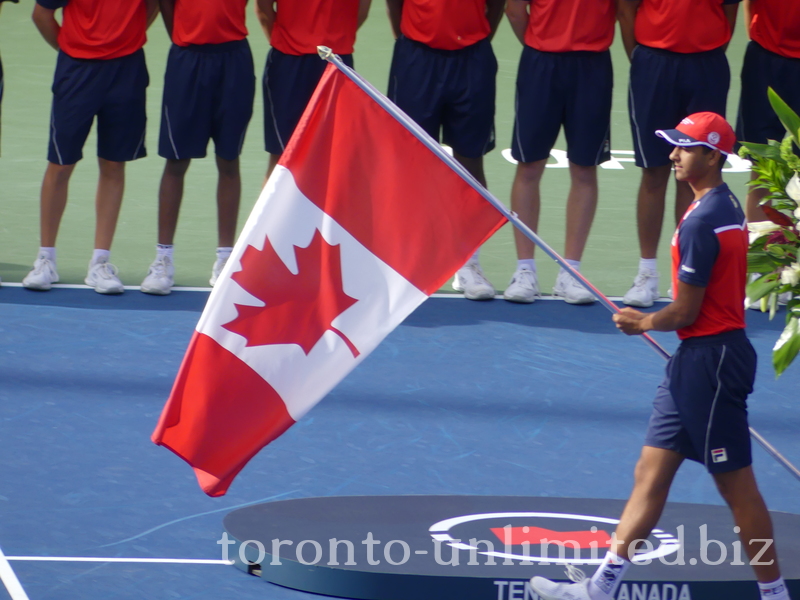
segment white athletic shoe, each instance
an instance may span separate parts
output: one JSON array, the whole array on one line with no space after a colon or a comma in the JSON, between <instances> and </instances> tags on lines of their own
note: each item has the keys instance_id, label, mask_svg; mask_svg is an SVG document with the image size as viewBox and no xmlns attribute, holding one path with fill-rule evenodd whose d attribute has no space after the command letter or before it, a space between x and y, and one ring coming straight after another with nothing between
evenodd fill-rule
<instances>
[{"instance_id":1,"label":"white athletic shoe","mask_svg":"<svg viewBox=\"0 0 800 600\"><path fill-rule=\"evenodd\" d=\"M540 296L540 292L536 272L527 267L518 267L512 277L508 286L503 295L504 299L508 301L520 303L532 303Z\"/></svg>"},{"instance_id":2,"label":"white athletic shoe","mask_svg":"<svg viewBox=\"0 0 800 600\"><path fill-rule=\"evenodd\" d=\"M52 284L59 282L59 277L54 264L46 255L40 254L34 262L34 267L23 280L22 284L25 288L43 291L51 290Z\"/></svg>"},{"instance_id":3,"label":"white athletic shoe","mask_svg":"<svg viewBox=\"0 0 800 600\"><path fill-rule=\"evenodd\" d=\"M140 290L144 293L156 295L167 295L171 293L171 289L174 284L174 266L170 257L166 256L162 256L155 259L149 268L148 273L141 285Z\"/></svg>"},{"instance_id":4,"label":"white athletic shoe","mask_svg":"<svg viewBox=\"0 0 800 600\"><path fill-rule=\"evenodd\" d=\"M90 263L88 273L85 279L86 285L93 287L96 292L102 294L120 294L124 292L124 287L117 275L118 271L114 265L105 260L101 260L95 263Z\"/></svg>"},{"instance_id":5,"label":"white athletic shoe","mask_svg":"<svg viewBox=\"0 0 800 600\"><path fill-rule=\"evenodd\" d=\"M210 285L213 287L216 283L221 273L227 262L228 258L220 259L219 257L215 262L212 267L212 275L209 281Z\"/></svg>"},{"instance_id":6,"label":"white athletic shoe","mask_svg":"<svg viewBox=\"0 0 800 600\"><path fill-rule=\"evenodd\" d=\"M628 291L623 298L624 305L645 308L651 307L660 296L658 289L659 274L655 271L643 270L638 273L634 281L633 285Z\"/></svg>"},{"instance_id":7,"label":"white athletic shoe","mask_svg":"<svg viewBox=\"0 0 800 600\"><path fill-rule=\"evenodd\" d=\"M456 272L454 280L452 284L453 289L463 293L466 298L472 300L488 300L494 298L495 294L495 290L491 283L487 280L478 262L470 261L463 267Z\"/></svg>"},{"instance_id":8,"label":"white athletic shoe","mask_svg":"<svg viewBox=\"0 0 800 600\"><path fill-rule=\"evenodd\" d=\"M558 297L562 297L566 303L573 304L592 304L595 300L595 295L588 290L564 270L560 270L553 291L553 296Z\"/></svg>"}]
</instances>

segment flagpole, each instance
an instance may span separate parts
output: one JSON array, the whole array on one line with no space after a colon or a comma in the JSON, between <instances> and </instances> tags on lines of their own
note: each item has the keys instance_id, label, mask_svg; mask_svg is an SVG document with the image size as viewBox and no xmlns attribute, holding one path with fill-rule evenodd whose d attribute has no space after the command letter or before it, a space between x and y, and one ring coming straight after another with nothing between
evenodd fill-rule
<instances>
[{"instance_id":1,"label":"flagpole","mask_svg":"<svg viewBox=\"0 0 800 600\"><path fill-rule=\"evenodd\" d=\"M373 86L345 64L329 47L317 46L320 58L334 64L338 69L408 130L423 144L443 161L488 202L500 212L519 230L584 287L598 298L601 303L611 312L615 314L620 312L620 308L612 302L579 272L574 268L528 226L520 220L516 213L510 210L473 177L471 173L448 153L423 129ZM750 434L759 443L763 449L800 481L800 471L762 436L754 428L750 427ZM665 359L669 359L671 355L646 332L641 336L653 350Z\"/></svg>"}]
</instances>

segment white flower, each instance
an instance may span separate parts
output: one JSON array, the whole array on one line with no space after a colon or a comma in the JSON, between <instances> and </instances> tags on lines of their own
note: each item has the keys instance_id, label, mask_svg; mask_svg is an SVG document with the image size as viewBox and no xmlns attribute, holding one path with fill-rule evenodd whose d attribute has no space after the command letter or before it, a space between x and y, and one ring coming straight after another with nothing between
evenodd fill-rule
<instances>
[{"instance_id":1,"label":"white flower","mask_svg":"<svg viewBox=\"0 0 800 600\"><path fill-rule=\"evenodd\" d=\"M789 267L784 267L781 273L781 283L785 285L796 286L800 283L800 264L796 263L792 263Z\"/></svg>"},{"instance_id":2,"label":"white flower","mask_svg":"<svg viewBox=\"0 0 800 600\"><path fill-rule=\"evenodd\" d=\"M800 207L799 205L797 209L795 209L794 214L795 218L799 220L800 222Z\"/></svg>"},{"instance_id":3,"label":"white flower","mask_svg":"<svg viewBox=\"0 0 800 600\"><path fill-rule=\"evenodd\" d=\"M785 190L787 195L793 200L800 203L800 178L796 172L788 183Z\"/></svg>"},{"instance_id":4,"label":"white flower","mask_svg":"<svg viewBox=\"0 0 800 600\"><path fill-rule=\"evenodd\" d=\"M755 222L748 222L747 225L749 232L749 242L752 243L755 239L781 229L781 227L771 221L759 221Z\"/></svg>"}]
</instances>

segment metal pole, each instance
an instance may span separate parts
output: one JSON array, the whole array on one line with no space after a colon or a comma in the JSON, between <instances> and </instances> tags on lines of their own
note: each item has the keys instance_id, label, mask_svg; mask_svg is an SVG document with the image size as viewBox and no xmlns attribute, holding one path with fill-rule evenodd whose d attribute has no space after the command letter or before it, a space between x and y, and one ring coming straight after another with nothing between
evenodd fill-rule
<instances>
[{"instance_id":1,"label":"metal pole","mask_svg":"<svg viewBox=\"0 0 800 600\"><path fill-rule=\"evenodd\" d=\"M621 310L579 272L575 270L552 248L484 187L457 161L449 154L415 122L373 86L345 64L330 48L318 45L318 52L321 58L335 65L339 70L390 114L432 152L443 161L488 202L500 212L519 230L582 285L597 297L601 303L612 313L617 313ZM800 481L800 471L762 436L750 426L751 435L767 453L780 463ZM659 355L668 360L671 355L647 333L641 336Z\"/></svg>"}]
</instances>

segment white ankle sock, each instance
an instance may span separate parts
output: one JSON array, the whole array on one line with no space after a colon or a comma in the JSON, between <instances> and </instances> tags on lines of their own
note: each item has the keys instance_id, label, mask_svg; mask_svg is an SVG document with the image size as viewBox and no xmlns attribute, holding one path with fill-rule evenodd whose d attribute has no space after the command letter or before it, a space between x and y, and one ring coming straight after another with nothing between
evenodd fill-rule
<instances>
[{"instance_id":1,"label":"white ankle sock","mask_svg":"<svg viewBox=\"0 0 800 600\"><path fill-rule=\"evenodd\" d=\"M103 249L94 249L91 261L92 265L96 264L100 262L108 262L110 257L110 251Z\"/></svg>"},{"instance_id":2,"label":"white ankle sock","mask_svg":"<svg viewBox=\"0 0 800 600\"><path fill-rule=\"evenodd\" d=\"M157 258L161 258L166 257L172 259L174 246L172 244L166 245L168 244L157 244L156 246L157 254Z\"/></svg>"},{"instance_id":3,"label":"white ankle sock","mask_svg":"<svg viewBox=\"0 0 800 600\"><path fill-rule=\"evenodd\" d=\"M517 262L517 269L523 268L527 268L536 273L537 271L536 263L535 259L519 259Z\"/></svg>"},{"instance_id":4,"label":"white ankle sock","mask_svg":"<svg viewBox=\"0 0 800 600\"><path fill-rule=\"evenodd\" d=\"M782 577L775 581L770 583L758 583L761 597L762 600L791 600L788 594L788 590Z\"/></svg>"},{"instance_id":5,"label":"white ankle sock","mask_svg":"<svg viewBox=\"0 0 800 600\"><path fill-rule=\"evenodd\" d=\"M576 271L580 271L580 265L581 261L579 260L565 259L568 264Z\"/></svg>"},{"instance_id":6,"label":"white ankle sock","mask_svg":"<svg viewBox=\"0 0 800 600\"><path fill-rule=\"evenodd\" d=\"M646 271L657 272L657 258L650 259L640 258L639 265L639 272Z\"/></svg>"},{"instance_id":7,"label":"white ankle sock","mask_svg":"<svg viewBox=\"0 0 800 600\"><path fill-rule=\"evenodd\" d=\"M626 571L631 566L631 562L608 551L603 562L599 567L591 579L590 594L594 600L607 599L613 599Z\"/></svg>"},{"instance_id":8,"label":"white ankle sock","mask_svg":"<svg viewBox=\"0 0 800 600\"><path fill-rule=\"evenodd\" d=\"M39 252L39 256L44 256L51 262L55 265L56 263L56 247L40 247Z\"/></svg>"},{"instance_id":9,"label":"white ankle sock","mask_svg":"<svg viewBox=\"0 0 800 600\"><path fill-rule=\"evenodd\" d=\"M225 260L229 258L232 252L233 248L231 247L218 247L216 251L216 256L218 260Z\"/></svg>"}]
</instances>

